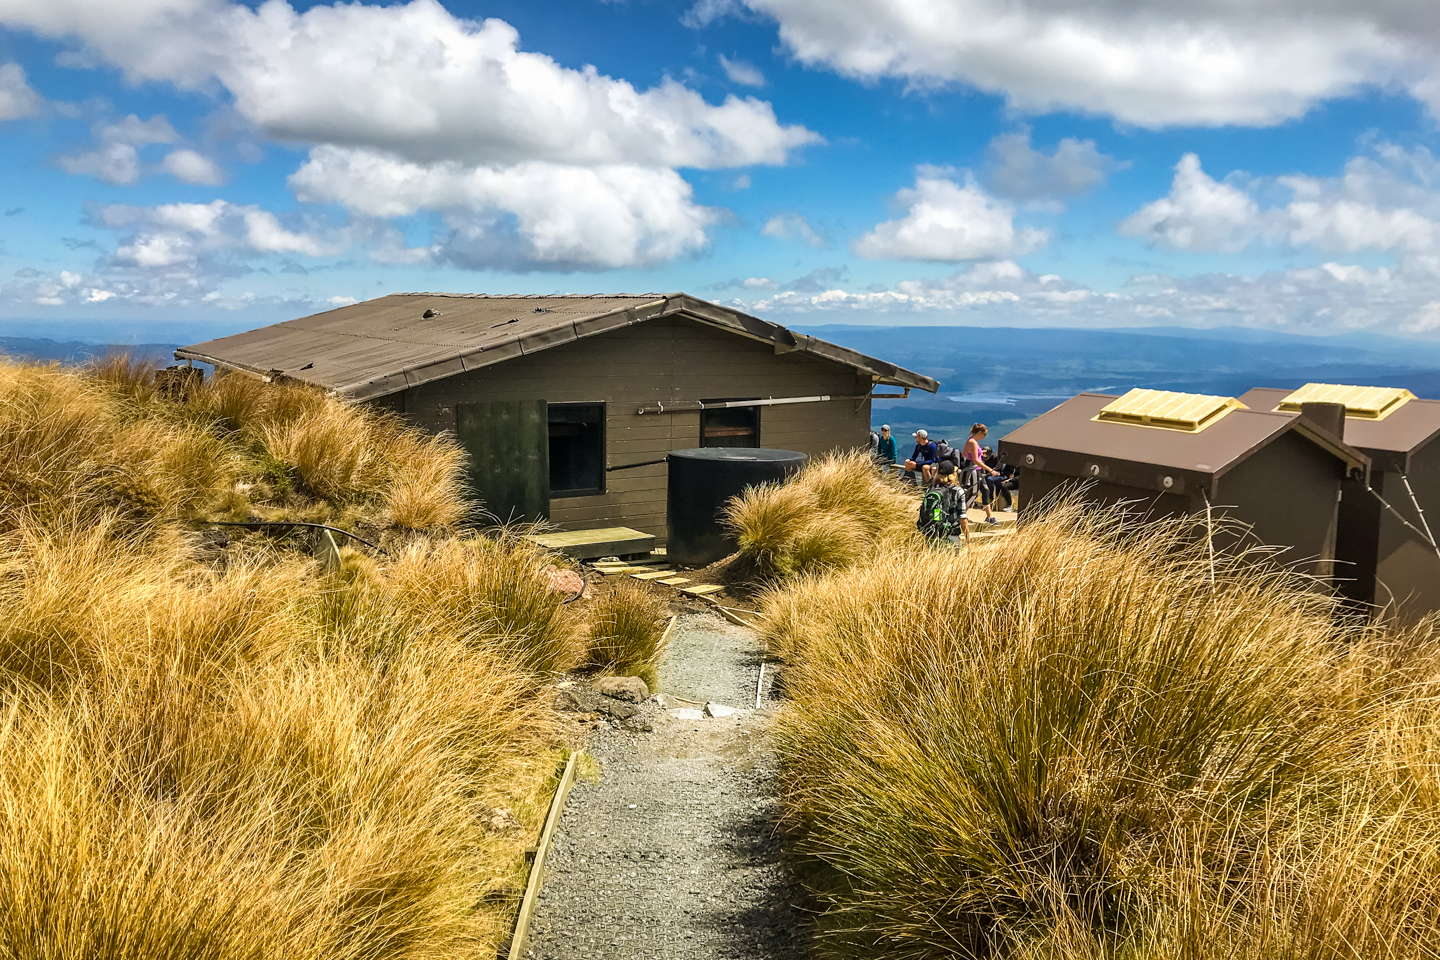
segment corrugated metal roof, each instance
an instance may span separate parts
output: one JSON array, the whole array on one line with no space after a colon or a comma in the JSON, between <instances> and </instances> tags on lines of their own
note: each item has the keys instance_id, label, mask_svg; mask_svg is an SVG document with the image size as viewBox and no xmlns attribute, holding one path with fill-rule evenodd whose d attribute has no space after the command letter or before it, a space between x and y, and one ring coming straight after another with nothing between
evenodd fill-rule
<instances>
[{"instance_id":1,"label":"corrugated metal roof","mask_svg":"<svg viewBox=\"0 0 1440 960\"><path fill-rule=\"evenodd\" d=\"M1379 421L1346 416L1344 441L1373 459L1377 468L1409 472L1410 456L1440 436L1440 400L1411 399ZM1284 389L1254 388L1239 398L1250 407L1262 410L1276 410L1292 392Z\"/></svg>"},{"instance_id":2,"label":"corrugated metal roof","mask_svg":"<svg viewBox=\"0 0 1440 960\"><path fill-rule=\"evenodd\" d=\"M418 384L491 365L577 339L663 316L679 315L774 345L777 352L801 351L870 373L876 382L936 392L937 381L877 359L684 294L629 294L574 296L398 293L176 350L175 358L197 360L263 375L296 378L359 400L384 396Z\"/></svg>"},{"instance_id":3,"label":"corrugated metal roof","mask_svg":"<svg viewBox=\"0 0 1440 960\"><path fill-rule=\"evenodd\" d=\"M1296 429L1346 463L1347 468L1368 468L1368 458L1291 415L1237 407L1202 431L1192 433L1176 430L1137 429L1131 424L1107 422L1095 418L1115 396L1084 393L1065 401L1051 411L1013 431L1001 441L1007 461L1025 467L1024 454L1034 453L1047 464L1035 467L1078 477L1093 477L1139 487L1182 494L1203 488L1211 490L1216 479L1288 430ZM1167 487L1163 481L1168 476L1173 483Z\"/></svg>"}]
</instances>

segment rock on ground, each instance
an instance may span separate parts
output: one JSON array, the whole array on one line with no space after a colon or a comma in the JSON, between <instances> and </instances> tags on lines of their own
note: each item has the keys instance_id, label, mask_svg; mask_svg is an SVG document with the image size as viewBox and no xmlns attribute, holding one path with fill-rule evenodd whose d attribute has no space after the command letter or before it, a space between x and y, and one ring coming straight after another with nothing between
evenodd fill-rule
<instances>
[{"instance_id":1,"label":"rock on ground","mask_svg":"<svg viewBox=\"0 0 1440 960\"><path fill-rule=\"evenodd\" d=\"M592 735L589 748L603 768L598 783L575 785L547 864L547 877L532 924L527 956L542 960L647 960L651 958L787 960L805 955L807 941L796 909L801 894L784 861L777 829L776 760L769 734L770 711L741 709L726 717L705 717L696 707L707 703L752 705L761 649L753 634L710 615L689 615L680 620L660 674L671 711L652 700L642 705L643 714L621 727L605 722ZM650 721L655 733L633 732L637 721Z\"/></svg>"}]
</instances>

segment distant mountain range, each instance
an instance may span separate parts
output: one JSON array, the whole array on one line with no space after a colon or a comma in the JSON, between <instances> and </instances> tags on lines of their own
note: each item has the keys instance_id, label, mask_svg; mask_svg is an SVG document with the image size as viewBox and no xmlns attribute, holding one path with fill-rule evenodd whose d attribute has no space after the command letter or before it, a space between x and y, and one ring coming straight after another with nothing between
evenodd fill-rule
<instances>
[{"instance_id":1,"label":"distant mountain range","mask_svg":"<svg viewBox=\"0 0 1440 960\"><path fill-rule=\"evenodd\" d=\"M1440 399L1440 344L1357 332L1329 337L1309 337L1242 328L1198 330L1151 328L1098 330L973 327L876 327L830 325L796 328L936 378L942 387L935 397L915 390L909 399L873 402L874 426L889 422L902 445L922 425L938 437L966 436L973 421L988 424L992 441L1078 392L1122 393L1133 386L1236 396L1255 386L1294 388L1311 381L1406 387L1420 397ZM169 363L179 344L159 343L116 345L0 335L0 354L80 364L117 349Z\"/></svg>"},{"instance_id":2,"label":"distant mountain range","mask_svg":"<svg viewBox=\"0 0 1440 960\"><path fill-rule=\"evenodd\" d=\"M1420 397L1440 398L1440 344L1359 333L1327 337L1310 337L1241 328L1199 330L1146 328L1105 330L955 327L864 327L832 325L799 328L806 332L931 376L942 382L937 396L914 392L906 401L876 401L872 408L876 426L888 421L903 444L922 425L938 436L965 436L974 421L988 424L992 441L1078 392L1122 393L1136 387L1236 396L1255 386L1294 388L1311 381L1406 387Z\"/></svg>"}]
</instances>

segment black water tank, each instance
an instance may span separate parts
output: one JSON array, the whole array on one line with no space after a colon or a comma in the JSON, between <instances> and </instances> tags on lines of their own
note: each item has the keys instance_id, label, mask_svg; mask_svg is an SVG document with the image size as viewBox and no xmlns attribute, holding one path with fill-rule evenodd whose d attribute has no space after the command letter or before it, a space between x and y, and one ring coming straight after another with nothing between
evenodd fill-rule
<instances>
[{"instance_id":1,"label":"black water tank","mask_svg":"<svg viewBox=\"0 0 1440 960\"><path fill-rule=\"evenodd\" d=\"M801 452L756 448L703 448L674 451L668 455L668 557L671 562L691 566L704 566L723 558L737 549L737 544L724 530L720 516L726 502L749 486L784 479L804 464L807 456Z\"/></svg>"}]
</instances>

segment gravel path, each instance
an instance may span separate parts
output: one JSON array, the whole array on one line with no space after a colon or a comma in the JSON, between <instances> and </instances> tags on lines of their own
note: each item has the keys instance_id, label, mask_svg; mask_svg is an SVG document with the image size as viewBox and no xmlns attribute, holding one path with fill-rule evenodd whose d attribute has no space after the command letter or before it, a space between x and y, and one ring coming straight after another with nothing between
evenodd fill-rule
<instances>
[{"instance_id":1,"label":"gravel path","mask_svg":"<svg viewBox=\"0 0 1440 960\"><path fill-rule=\"evenodd\" d=\"M597 726L588 746L603 768L597 784L579 783L572 792L547 865L547 877L532 924L527 956L540 960L661 958L758 960L799 957L805 953L804 936L791 904L799 902L773 826L778 807L774 792L775 759L769 736L770 709L752 710L761 651L753 634L711 615L682 615L660 672L666 695L738 708L733 717L678 720L673 711L695 705L672 702L671 710L647 703L644 717L654 732L635 732L608 724Z\"/></svg>"}]
</instances>

